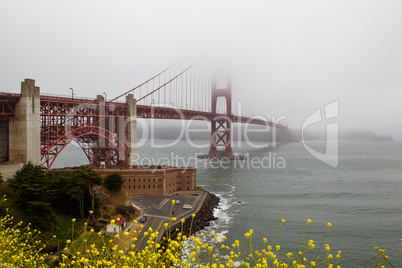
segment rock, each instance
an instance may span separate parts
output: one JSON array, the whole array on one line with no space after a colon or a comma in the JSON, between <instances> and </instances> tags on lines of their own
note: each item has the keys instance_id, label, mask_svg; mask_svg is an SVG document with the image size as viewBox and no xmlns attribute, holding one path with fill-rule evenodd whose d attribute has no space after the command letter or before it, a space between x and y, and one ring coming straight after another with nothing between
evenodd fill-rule
<instances>
[{"instance_id":1,"label":"rock","mask_svg":"<svg viewBox=\"0 0 402 268\"><path fill-rule=\"evenodd\" d=\"M183 234L189 236L190 228L191 226L191 234L203 229L207 226L209 226L209 222L217 219L213 214L214 209L218 206L219 199L215 194L208 193L208 194L201 208L196 215L192 223L191 222L192 218L190 216L183 225ZM172 226L170 229L172 233L172 237L175 238L176 236L174 231L176 227L181 229L181 222L180 225Z\"/></svg>"}]
</instances>

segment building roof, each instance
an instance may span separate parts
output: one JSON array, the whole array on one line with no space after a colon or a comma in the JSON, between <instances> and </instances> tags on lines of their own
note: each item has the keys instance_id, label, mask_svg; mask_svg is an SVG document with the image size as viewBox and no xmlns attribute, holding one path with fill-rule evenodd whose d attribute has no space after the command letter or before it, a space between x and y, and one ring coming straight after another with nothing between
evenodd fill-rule
<instances>
[{"instance_id":1,"label":"building roof","mask_svg":"<svg viewBox=\"0 0 402 268\"><path fill-rule=\"evenodd\" d=\"M121 214L118 214L113 217L113 218L116 222L117 225L121 225L126 221L126 217L125 219ZM119 218L120 220L118 221L117 219Z\"/></svg>"}]
</instances>

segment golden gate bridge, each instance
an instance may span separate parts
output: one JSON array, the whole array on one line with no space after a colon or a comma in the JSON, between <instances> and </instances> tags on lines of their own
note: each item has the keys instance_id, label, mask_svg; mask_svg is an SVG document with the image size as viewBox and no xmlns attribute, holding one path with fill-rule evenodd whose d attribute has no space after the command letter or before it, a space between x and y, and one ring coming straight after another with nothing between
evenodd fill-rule
<instances>
[{"instance_id":1,"label":"golden gate bridge","mask_svg":"<svg viewBox=\"0 0 402 268\"><path fill-rule=\"evenodd\" d=\"M57 157L70 142L74 141L82 148L92 165L99 165L100 161L105 161L107 166L130 166L133 161L130 156L132 148L136 146L136 117L143 118L189 120L204 120L211 123L211 143L208 157L223 157L234 158L231 144L232 136L232 124L237 123L245 123L270 126L280 130L279 141L286 142L288 138L288 131L287 127L268 120L234 114L232 110L232 87L230 77L226 76L221 80L199 61L188 66L182 66L178 63L170 66L150 79L110 100L105 99L101 94L95 99L75 97L72 93L71 97L45 94L40 94L39 98L40 108L40 162L45 169L49 170ZM0 118L11 118L18 117L18 105L25 92L22 87L22 94L0 92ZM26 79L21 85L27 87L35 87L34 80ZM34 93L25 93L34 98ZM9 156L12 150L7 146Z\"/></svg>"}]
</instances>

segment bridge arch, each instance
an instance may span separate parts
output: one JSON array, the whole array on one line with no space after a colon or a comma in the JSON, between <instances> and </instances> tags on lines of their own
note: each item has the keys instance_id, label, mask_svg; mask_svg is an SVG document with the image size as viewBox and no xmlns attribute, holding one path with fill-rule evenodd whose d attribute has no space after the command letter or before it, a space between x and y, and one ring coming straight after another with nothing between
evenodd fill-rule
<instances>
[{"instance_id":1,"label":"bridge arch","mask_svg":"<svg viewBox=\"0 0 402 268\"><path fill-rule=\"evenodd\" d=\"M48 146L42 148L41 157L42 166L48 171L51 167L59 154L63 151L65 147L73 141L76 141L79 146L83 149L91 165L99 165L100 159L105 158L107 163L114 166L121 165L126 165L127 152L126 144L118 139L113 133L106 129L95 125L90 125L86 126L81 126L73 129L61 136L54 142ZM106 140L108 146L102 147L92 145L96 143L100 137ZM85 136L87 139L83 140Z\"/></svg>"}]
</instances>

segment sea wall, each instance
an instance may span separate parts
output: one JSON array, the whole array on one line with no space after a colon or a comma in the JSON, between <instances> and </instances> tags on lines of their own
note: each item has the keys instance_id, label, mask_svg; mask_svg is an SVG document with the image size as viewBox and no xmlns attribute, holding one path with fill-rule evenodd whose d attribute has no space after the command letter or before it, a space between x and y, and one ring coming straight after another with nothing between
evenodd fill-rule
<instances>
[{"instance_id":1,"label":"sea wall","mask_svg":"<svg viewBox=\"0 0 402 268\"><path fill-rule=\"evenodd\" d=\"M210 224L211 221L216 220L213 213L214 210L218 205L220 199L215 195L208 192L207 191L207 195L200 209L196 212L193 221L191 215L185 219L185 223L183 225L183 234L188 236L198 231L203 229ZM178 228L181 232L182 224L179 220L178 222L174 224L169 228L171 236L171 238L176 238L177 233L176 228ZM166 237L166 230L163 235L163 237ZM191 234L189 233L191 228Z\"/></svg>"}]
</instances>

